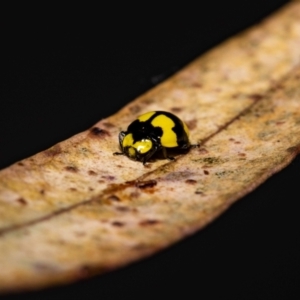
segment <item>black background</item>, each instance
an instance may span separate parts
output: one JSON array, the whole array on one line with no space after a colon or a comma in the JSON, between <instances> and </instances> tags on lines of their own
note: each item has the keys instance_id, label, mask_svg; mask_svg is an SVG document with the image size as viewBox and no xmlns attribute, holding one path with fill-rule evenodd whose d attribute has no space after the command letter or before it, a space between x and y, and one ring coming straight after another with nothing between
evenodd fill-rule
<instances>
[{"instance_id":1,"label":"black background","mask_svg":"<svg viewBox=\"0 0 300 300\"><path fill-rule=\"evenodd\" d=\"M166 9L149 3L140 7L115 5L113 9L104 8L98 9L91 7L72 12L73 7L63 12L60 7L52 7L52 11L40 8L38 16L20 13L5 20L1 39L2 57L2 74L0 108L0 169L18 161L90 127L99 120L108 116L206 51L229 37L256 23L288 1L248 1L212 1L206 4L171 6ZM217 296L227 299L287 299L294 298L299 280L299 225L298 212L300 159L296 158L289 167L274 176L252 193L240 200L214 222L203 230L179 243L147 259L111 273L61 287L56 287L42 291L6 296L2 299L114 299L161 298L164 293L167 298L176 297L210 299Z\"/></svg>"}]
</instances>

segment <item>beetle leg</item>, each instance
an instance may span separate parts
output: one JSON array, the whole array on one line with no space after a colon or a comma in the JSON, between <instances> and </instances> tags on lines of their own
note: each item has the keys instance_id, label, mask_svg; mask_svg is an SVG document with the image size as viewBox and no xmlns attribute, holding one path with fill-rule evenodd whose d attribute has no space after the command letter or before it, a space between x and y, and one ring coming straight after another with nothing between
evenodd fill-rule
<instances>
[{"instance_id":1,"label":"beetle leg","mask_svg":"<svg viewBox=\"0 0 300 300\"><path fill-rule=\"evenodd\" d=\"M126 134L126 132L122 131L119 133L119 141L120 147L123 153L123 148L122 143L124 138Z\"/></svg>"},{"instance_id":2,"label":"beetle leg","mask_svg":"<svg viewBox=\"0 0 300 300\"><path fill-rule=\"evenodd\" d=\"M165 159L170 159L168 160L174 161L175 159L176 158L167 155L167 151L165 147L162 147L162 149L163 155Z\"/></svg>"},{"instance_id":3,"label":"beetle leg","mask_svg":"<svg viewBox=\"0 0 300 300\"><path fill-rule=\"evenodd\" d=\"M119 133L119 142L120 148L122 152L114 152L113 155L124 155L124 150L122 144L124 138L126 134L126 132L122 131Z\"/></svg>"},{"instance_id":4,"label":"beetle leg","mask_svg":"<svg viewBox=\"0 0 300 300\"><path fill-rule=\"evenodd\" d=\"M194 148L199 148L200 147L200 143L196 144L192 144L189 146L193 149Z\"/></svg>"},{"instance_id":5,"label":"beetle leg","mask_svg":"<svg viewBox=\"0 0 300 300\"><path fill-rule=\"evenodd\" d=\"M124 153L122 152L114 152L113 155L124 155Z\"/></svg>"},{"instance_id":6,"label":"beetle leg","mask_svg":"<svg viewBox=\"0 0 300 300\"><path fill-rule=\"evenodd\" d=\"M153 149L149 150L149 152L144 156L143 161L143 165L145 165L148 160L156 153L159 148L156 146L154 146Z\"/></svg>"},{"instance_id":7,"label":"beetle leg","mask_svg":"<svg viewBox=\"0 0 300 300\"><path fill-rule=\"evenodd\" d=\"M191 146L193 146L189 143L185 143L179 147L181 148L179 149L186 150L190 149Z\"/></svg>"}]
</instances>

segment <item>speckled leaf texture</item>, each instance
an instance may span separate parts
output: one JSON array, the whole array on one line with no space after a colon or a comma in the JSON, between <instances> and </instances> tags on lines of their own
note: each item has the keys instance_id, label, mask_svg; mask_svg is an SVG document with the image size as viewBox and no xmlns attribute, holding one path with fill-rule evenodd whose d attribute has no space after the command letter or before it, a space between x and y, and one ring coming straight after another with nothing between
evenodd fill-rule
<instances>
[{"instance_id":1,"label":"speckled leaf texture","mask_svg":"<svg viewBox=\"0 0 300 300\"><path fill-rule=\"evenodd\" d=\"M232 204L291 162L300 150L300 2L294 1L255 27L227 41L198 59L169 79L140 97L114 115L97 123L94 127L29 158L16 163L0 172L0 291L35 289L56 284L66 283L83 277L117 268L152 254L195 232L213 220ZM192 143L200 143L200 147L191 149L187 154L178 156L176 161L156 160L144 166L123 156L113 156L113 152L118 151L118 132L122 130L140 114L152 110L166 110L174 113L186 122L190 130Z\"/></svg>"}]
</instances>

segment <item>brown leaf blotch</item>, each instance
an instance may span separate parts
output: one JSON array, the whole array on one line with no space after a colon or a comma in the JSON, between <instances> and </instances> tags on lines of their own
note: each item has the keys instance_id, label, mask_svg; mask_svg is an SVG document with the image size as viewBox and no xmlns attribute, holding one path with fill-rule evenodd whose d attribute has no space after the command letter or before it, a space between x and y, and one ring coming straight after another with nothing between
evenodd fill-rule
<instances>
[{"instance_id":1,"label":"brown leaf blotch","mask_svg":"<svg viewBox=\"0 0 300 300\"><path fill-rule=\"evenodd\" d=\"M223 160L221 158L217 157L206 157L208 158L204 158L203 161L204 162L207 164L212 165L218 164L223 162Z\"/></svg>"},{"instance_id":2,"label":"brown leaf blotch","mask_svg":"<svg viewBox=\"0 0 300 300\"><path fill-rule=\"evenodd\" d=\"M65 169L67 171L75 173L78 172L78 168L73 166L66 166Z\"/></svg>"},{"instance_id":3,"label":"brown leaf blotch","mask_svg":"<svg viewBox=\"0 0 300 300\"><path fill-rule=\"evenodd\" d=\"M194 82L191 86L197 88L202 88L203 86L204 85L198 82Z\"/></svg>"},{"instance_id":4,"label":"brown leaf blotch","mask_svg":"<svg viewBox=\"0 0 300 300\"><path fill-rule=\"evenodd\" d=\"M109 132L105 130L98 127L93 127L90 131L93 136L102 137L110 136Z\"/></svg>"},{"instance_id":5,"label":"brown leaf blotch","mask_svg":"<svg viewBox=\"0 0 300 300\"><path fill-rule=\"evenodd\" d=\"M118 227L123 227L125 224L122 222L118 221L114 221L113 223L112 221L112 225Z\"/></svg>"},{"instance_id":6,"label":"brown leaf blotch","mask_svg":"<svg viewBox=\"0 0 300 300\"><path fill-rule=\"evenodd\" d=\"M41 272L48 271L52 271L56 270L56 267L45 263L40 262L36 262L31 266L36 270Z\"/></svg>"},{"instance_id":7,"label":"brown leaf blotch","mask_svg":"<svg viewBox=\"0 0 300 300\"><path fill-rule=\"evenodd\" d=\"M111 128L115 127L112 123L108 122L104 122L103 124L102 122L103 126L105 126L107 128Z\"/></svg>"},{"instance_id":8,"label":"brown leaf blotch","mask_svg":"<svg viewBox=\"0 0 300 300\"><path fill-rule=\"evenodd\" d=\"M146 164L142 166L147 169L151 169L152 168L152 164Z\"/></svg>"},{"instance_id":9,"label":"brown leaf blotch","mask_svg":"<svg viewBox=\"0 0 300 300\"><path fill-rule=\"evenodd\" d=\"M258 101L264 98L264 96L260 94L250 94L248 97L253 100L256 101Z\"/></svg>"},{"instance_id":10,"label":"brown leaf blotch","mask_svg":"<svg viewBox=\"0 0 300 300\"><path fill-rule=\"evenodd\" d=\"M82 231L78 231L74 232L74 235L77 237L81 237L86 236L86 232Z\"/></svg>"},{"instance_id":11,"label":"brown leaf blotch","mask_svg":"<svg viewBox=\"0 0 300 300\"><path fill-rule=\"evenodd\" d=\"M202 195L203 195L205 194L201 191L197 191L199 190L195 191L195 194Z\"/></svg>"},{"instance_id":12,"label":"brown leaf blotch","mask_svg":"<svg viewBox=\"0 0 300 300\"><path fill-rule=\"evenodd\" d=\"M155 180L149 180L147 181L137 181L135 185L137 185L135 186L141 189L148 188L150 188L156 185L157 183L157 181Z\"/></svg>"},{"instance_id":13,"label":"brown leaf blotch","mask_svg":"<svg viewBox=\"0 0 300 300\"><path fill-rule=\"evenodd\" d=\"M185 183L190 184L192 185L197 183L197 181L192 179L187 179L185 182Z\"/></svg>"},{"instance_id":14,"label":"brown leaf blotch","mask_svg":"<svg viewBox=\"0 0 300 300\"><path fill-rule=\"evenodd\" d=\"M206 154L210 152L205 148L199 148L198 153L201 154Z\"/></svg>"},{"instance_id":15,"label":"brown leaf blotch","mask_svg":"<svg viewBox=\"0 0 300 300\"><path fill-rule=\"evenodd\" d=\"M114 176L110 175L104 175L100 177L102 177L102 178L107 180L110 181L114 180L116 178Z\"/></svg>"},{"instance_id":16,"label":"brown leaf blotch","mask_svg":"<svg viewBox=\"0 0 300 300\"><path fill-rule=\"evenodd\" d=\"M141 107L138 105L133 105L129 107L130 112L133 114L135 114L141 111Z\"/></svg>"},{"instance_id":17,"label":"brown leaf blotch","mask_svg":"<svg viewBox=\"0 0 300 300\"><path fill-rule=\"evenodd\" d=\"M238 98L240 95L238 92L237 94L233 94L232 97L234 99Z\"/></svg>"},{"instance_id":18,"label":"brown leaf blotch","mask_svg":"<svg viewBox=\"0 0 300 300\"><path fill-rule=\"evenodd\" d=\"M128 207L124 206L117 206L116 209L117 210L121 212L127 212L132 210Z\"/></svg>"},{"instance_id":19,"label":"brown leaf blotch","mask_svg":"<svg viewBox=\"0 0 300 300\"><path fill-rule=\"evenodd\" d=\"M52 157L57 155L61 153L62 151L62 150L59 144L55 145L52 147L44 151L44 154L47 156Z\"/></svg>"},{"instance_id":20,"label":"brown leaf blotch","mask_svg":"<svg viewBox=\"0 0 300 300\"><path fill-rule=\"evenodd\" d=\"M181 112L182 110L182 108L180 107L172 107L171 110L172 112L177 113Z\"/></svg>"},{"instance_id":21,"label":"brown leaf blotch","mask_svg":"<svg viewBox=\"0 0 300 300\"><path fill-rule=\"evenodd\" d=\"M89 175L94 176L98 174L94 171L92 170L89 170L88 173Z\"/></svg>"},{"instance_id":22,"label":"brown leaf blotch","mask_svg":"<svg viewBox=\"0 0 300 300\"><path fill-rule=\"evenodd\" d=\"M16 200L19 204L23 205L27 205L28 204L26 200L23 198L21 197Z\"/></svg>"},{"instance_id":23,"label":"brown leaf blotch","mask_svg":"<svg viewBox=\"0 0 300 300\"><path fill-rule=\"evenodd\" d=\"M195 174L189 171L183 171L181 172L172 172L168 173L165 177L165 180L172 181L180 181L186 179L187 179Z\"/></svg>"},{"instance_id":24,"label":"brown leaf blotch","mask_svg":"<svg viewBox=\"0 0 300 300\"><path fill-rule=\"evenodd\" d=\"M282 83L277 83L273 84L273 85L270 90L273 92L276 92L274 91L278 90L284 89L284 84Z\"/></svg>"},{"instance_id":25,"label":"brown leaf blotch","mask_svg":"<svg viewBox=\"0 0 300 300\"><path fill-rule=\"evenodd\" d=\"M138 198L140 195L141 194L137 191L133 191L135 192L130 193L130 198Z\"/></svg>"},{"instance_id":26,"label":"brown leaf blotch","mask_svg":"<svg viewBox=\"0 0 300 300\"><path fill-rule=\"evenodd\" d=\"M286 151L290 153L299 153L300 151L300 144L298 144L298 145L287 148Z\"/></svg>"},{"instance_id":27,"label":"brown leaf blotch","mask_svg":"<svg viewBox=\"0 0 300 300\"><path fill-rule=\"evenodd\" d=\"M112 195L107 198L108 200L116 202L120 202L121 201L120 198L115 195Z\"/></svg>"},{"instance_id":28,"label":"brown leaf blotch","mask_svg":"<svg viewBox=\"0 0 300 300\"><path fill-rule=\"evenodd\" d=\"M147 98L142 100L143 103L148 105L154 102L155 101L151 98Z\"/></svg>"},{"instance_id":29,"label":"brown leaf blotch","mask_svg":"<svg viewBox=\"0 0 300 300\"><path fill-rule=\"evenodd\" d=\"M197 120L195 119L193 119L186 122L187 127L191 130L195 129L197 126Z\"/></svg>"},{"instance_id":30,"label":"brown leaf blotch","mask_svg":"<svg viewBox=\"0 0 300 300\"><path fill-rule=\"evenodd\" d=\"M239 156L245 157L247 155L244 153L238 153L238 157Z\"/></svg>"},{"instance_id":31,"label":"brown leaf blotch","mask_svg":"<svg viewBox=\"0 0 300 300\"><path fill-rule=\"evenodd\" d=\"M78 274L77 274L79 278L83 278L91 276L94 272L92 267L91 267L87 265L82 265L78 270Z\"/></svg>"},{"instance_id":32,"label":"brown leaf blotch","mask_svg":"<svg viewBox=\"0 0 300 300\"><path fill-rule=\"evenodd\" d=\"M160 222L159 220L149 219L148 220L144 220L140 222L139 221L139 225L143 226L154 225L159 224Z\"/></svg>"}]
</instances>

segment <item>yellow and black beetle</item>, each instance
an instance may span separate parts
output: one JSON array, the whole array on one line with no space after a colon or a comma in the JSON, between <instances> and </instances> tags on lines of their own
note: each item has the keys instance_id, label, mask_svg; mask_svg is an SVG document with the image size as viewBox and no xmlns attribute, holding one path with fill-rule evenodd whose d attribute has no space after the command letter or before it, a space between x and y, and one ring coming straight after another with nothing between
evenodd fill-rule
<instances>
[{"instance_id":1,"label":"yellow and black beetle","mask_svg":"<svg viewBox=\"0 0 300 300\"><path fill-rule=\"evenodd\" d=\"M189 149L191 145L189 139L189 131L185 123L172 113L164 111L151 111L140 116L128 126L127 131L121 131L119 135L119 142L122 153L115 152L114 155L125 155L134 160L141 161L144 165L157 151L162 150L163 156L173 161L175 159L167 155L166 148Z\"/></svg>"}]
</instances>

